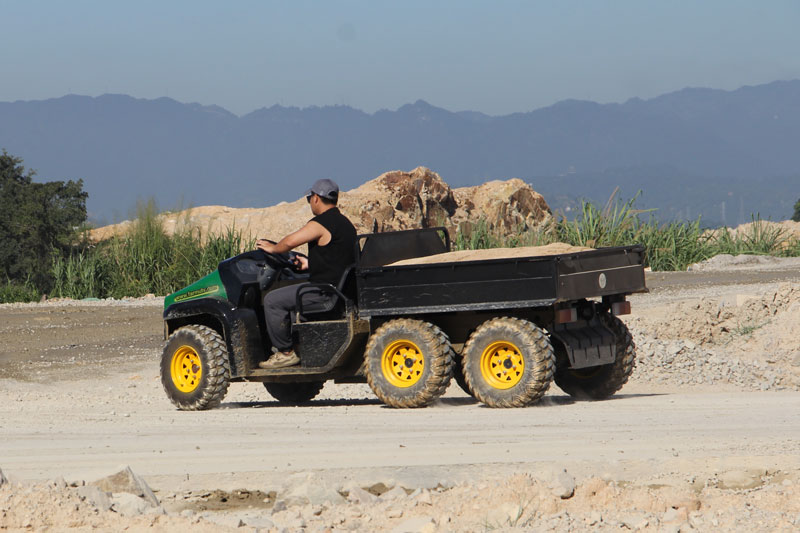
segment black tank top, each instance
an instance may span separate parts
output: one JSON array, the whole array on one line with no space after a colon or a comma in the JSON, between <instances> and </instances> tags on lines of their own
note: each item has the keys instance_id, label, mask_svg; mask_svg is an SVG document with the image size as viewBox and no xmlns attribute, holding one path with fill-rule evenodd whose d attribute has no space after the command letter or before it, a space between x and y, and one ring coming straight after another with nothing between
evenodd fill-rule
<instances>
[{"instance_id":1,"label":"black tank top","mask_svg":"<svg viewBox=\"0 0 800 533\"><path fill-rule=\"evenodd\" d=\"M337 284L346 268L355 262L357 233L353 225L338 209L334 207L313 218L312 221L317 222L330 232L331 240L327 245L321 246L316 241L308 243L309 271L309 280L313 282Z\"/></svg>"}]
</instances>

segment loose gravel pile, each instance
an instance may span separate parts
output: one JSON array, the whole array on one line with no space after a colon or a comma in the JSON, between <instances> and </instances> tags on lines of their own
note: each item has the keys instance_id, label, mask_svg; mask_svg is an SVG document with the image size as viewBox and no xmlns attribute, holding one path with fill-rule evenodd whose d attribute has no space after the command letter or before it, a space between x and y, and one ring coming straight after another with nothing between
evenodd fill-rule
<instances>
[{"instance_id":1,"label":"loose gravel pile","mask_svg":"<svg viewBox=\"0 0 800 533\"><path fill-rule=\"evenodd\" d=\"M631 330L637 346L637 366L632 377L634 381L672 385L731 385L744 390L800 390L800 338L789 332L800 331L800 288L790 284L784 284L762 295L741 294L719 298L680 302L662 310L650 310L640 316L629 317L624 320Z\"/></svg>"},{"instance_id":2,"label":"loose gravel pile","mask_svg":"<svg viewBox=\"0 0 800 533\"><path fill-rule=\"evenodd\" d=\"M20 531L119 531L123 530L165 532L190 530L204 532L220 531L219 527L209 523L206 527L193 525L191 521L178 515L167 515L161 508L153 508L131 515L121 512L118 507L106 508L106 505L96 503L82 493L83 483L70 486L62 479L42 483L20 484L7 483L0 488L0 530L13 532Z\"/></svg>"}]
</instances>

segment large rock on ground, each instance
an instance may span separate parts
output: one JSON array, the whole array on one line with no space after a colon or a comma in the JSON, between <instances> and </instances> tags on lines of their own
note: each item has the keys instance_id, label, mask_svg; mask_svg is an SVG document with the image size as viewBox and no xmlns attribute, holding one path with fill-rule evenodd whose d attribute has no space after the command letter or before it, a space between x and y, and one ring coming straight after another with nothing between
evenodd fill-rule
<instances>
[{"instance_id":1,"label":"large rock on ground","mask_svg":"<svg viewBox=\"0 0 800 533\"><path fill-rule=\"evenodd\" d=\"M456 200L459 206L455 218L457 222L471 224L481 219L485 220L489 227L503 235L511 235L522 230L535 228L552 220L551 211L541 194L534 191L531 186L519 179L515 178L505 181L491 181L478 186L461 188L454 190Z\"/></svg>"},{"instance_id":2,"label":"large rock on ground","mask_svg":"<svg viewBox=\"0 0 800 533\"><path fill-rule=\"evenodd\" d=\"M150 487L144 480L134 473L129 466L124 466L119 471L92 482L90 484L98 487L102 490L108 493L129 493L141 498L153 506L158 506L159 502Z\"/></svg>"},{"instance_id":3,"label":"large rock on ground","mask_svg":"<svg viewBox=\"0 0 800 533\"><path fill-rule=\"evenodd\" d=\"M85 485L77 488L76 490L80 497L102 511L110 510L112 502L108 494L99 487L94 485Z\"/></svg>"},{"instance_id":4,"label":"large rock on ground","mask_svg":"<svg viewBox=\"0 0 800 533\"><path fill-rule=\"evenodd\" d=\"M435 173L424 167L419 167L410 172L394 171L386 173L354 190L347 192L342 198L342 210L364 230L386 231L446 225L447 221L455 215L458 207L452 189Z\"/></svg>"},{"instance_id":5,"label":"large rock on ground","mask_svg":"<svg viewBox=\"0 0 800 533\"><path fill-rule=\"evenodd\" d=\"M283 489L278 493L277 502L284 502L285 506L312 505L339 504L346 502L339 492L337 488L328 483L317 475L313 473L305 472L299 472L288 477L285 482Z\"/></svg>"},{"instance_id":6,"label":"large rock on ground","mask_svg":"<svg viewBox=\"0 0 800 533\"><path fill-rule=\"evenodd\" d=\"M478 186L453 189L436 173L424 167L418 167L410 172L394 171L385 173L342 196L343 211L365 231L386 231L441 226L447 226L453 236L458 228L468 231L482 219L490 229L502 235L509 235L522 230L533 228L551 219L550 210L542 196L519 178L506 181L492 181Z\"/></svg>"}]
</instances>

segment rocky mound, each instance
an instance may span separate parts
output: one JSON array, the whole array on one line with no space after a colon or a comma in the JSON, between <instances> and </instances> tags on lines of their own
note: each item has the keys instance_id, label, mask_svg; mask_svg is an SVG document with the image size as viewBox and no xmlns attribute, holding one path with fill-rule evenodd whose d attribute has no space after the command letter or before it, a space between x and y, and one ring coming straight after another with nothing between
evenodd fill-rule
<instances>
[{"instance_id":1,"label":"rocky mound","mask_svg":"<svg viewBox=\"0 0 800 533\"><path fill-rule=\"evenodd\" d=\"M452 239L458 230L468 234L481 221L500 236L508 236L527 229L535 228L551 220L551 212L543 197L522 180L492 181L478 186L453 189L436 173L425 167L419 167L409 172L395 171L385 173L355 189L342 192L339 203L341 211L352 220L360 233L442 226L448 227ZM222 234L231 229L240 230L247 236L277 239L301 227L312 217L305 198L290 203L284 202L272 207L239 209L220 206L203 206L175 213L166 213L161 215L166 231L171 234L182 228L198 228L202 234ZM90 236L91 240L100 241L123 233L131 227L131 221L92 230Z\"/></svg>"},{"instance_id":2,"label":"rocky mound","mask_svg":"<svg viewBox=\"0 0 800 533\"><path fill-rule=\"evenodd\" d=\"M626 318L637 345L637 367L634 374L634 380L682 385L697 384L728 384L747 390L800 390L800 349L796 336L786 333L800 330L800 288L790 284L784 284L763 294L739 294L718 299L711 298L682 302L643 316L634 316Z\"/></svg>"},{"instance_id":3,"label":"rocky mound","mask_svg":"<svg viewBox=\"0 0 800 533\"><path fill-rule=\"evenodd\" d=\"M286 485L269 504L218 512L203 504L199 512L183 506L195 499L194 494L173 494L171 508L147 506L144 502L137 508L119 497L125 493L110 493L81 483L69 485L63 481L0 486L0 529L15 531L47 530L68 531L243 531L370 531L403 532L468 531L696 531L790 531L800 525L800 507L794 493L797 482L797 471L768 472L764 469L721 472L715 479L697 479L674 486L661 484L647 486L592 477L578 481L565 470L554 471L541 479L523 472L504 479L482 479L432 488L377 484L370 487L328 487L327 492L319 490L327 484L312 473L290 475ZM206 491L203 496L211 497L215 491Z\"/></svg>"}]
</instances>

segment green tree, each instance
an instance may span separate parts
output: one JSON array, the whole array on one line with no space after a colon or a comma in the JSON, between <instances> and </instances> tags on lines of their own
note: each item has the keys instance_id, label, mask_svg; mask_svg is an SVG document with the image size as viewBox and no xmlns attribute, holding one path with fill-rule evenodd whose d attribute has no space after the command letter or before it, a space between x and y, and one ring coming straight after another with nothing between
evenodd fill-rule
<instances>
[{"instance_id":1,"label":"green tree","mask_svg":"<svg viewBox=\"0 0 800 533\"><path fill-rule=\"evenodd\" d=\"M76 237L78 229L86 220L86 209L85 204L88 194L82 190L83 181L56 181L41 183L32 182L36 172L30 171L26 172L21 159L11 156L4 149L0 158L0 278L16 282L31 282L42 291L49 291L52 254L66 250Z\"/></svg>"},{"instance_id":2,"label":"green tree","mask_svg":"<svg viewBox=\"0 0 800 533\"><path fill-rule=\"evenodd\" d=\"M794 205L794 212L792 218L792 220L796 222L800 222L800 200L798 200Z\"/></svg>"}]
</instances>

